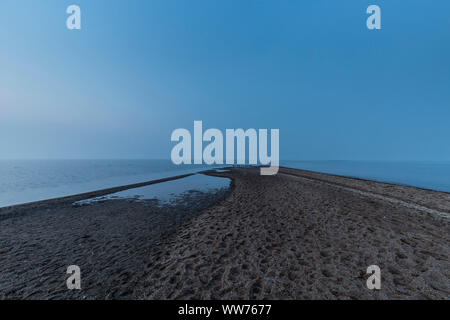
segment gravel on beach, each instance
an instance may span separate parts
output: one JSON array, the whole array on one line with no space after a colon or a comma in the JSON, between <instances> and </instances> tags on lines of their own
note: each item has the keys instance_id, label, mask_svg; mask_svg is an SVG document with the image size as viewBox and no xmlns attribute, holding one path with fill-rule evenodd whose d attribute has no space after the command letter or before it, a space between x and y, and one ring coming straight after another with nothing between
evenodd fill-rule
<instances>
[{"instance_id":1,"label":"gravel on beach","mask_svg":"<svg viewBox=\"0 0 450 320\"><path fill-rule=\"evenodd\" d=\"M233 179L231 189L212 193L191 193L175 205L158 206L154 201L111 200L86 206L72 206L77 196L14 207L0 210L0 299L450 299L450 223L450 197L448 193L283 168L274 176L260 176L258 168L236 168L228 172L217 172L209 174ZM366 285L367 277L366 270L369 265L378 265L381 270L381 290L369 290ZM81 270L81 290L68 290L66 286L68 265L78 265Z\"/></svg>"}]
</instances>

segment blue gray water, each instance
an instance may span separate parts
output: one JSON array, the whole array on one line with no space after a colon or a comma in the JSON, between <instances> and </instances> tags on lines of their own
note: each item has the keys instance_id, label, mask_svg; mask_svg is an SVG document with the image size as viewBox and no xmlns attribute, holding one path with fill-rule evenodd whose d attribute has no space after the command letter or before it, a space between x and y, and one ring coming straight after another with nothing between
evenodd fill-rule
<instances>
[{"instance_id":1,"label":"blue gray water","mask_svg":"<svg viewBox=\"0 0 450 320\"><path fill-rule=\"evenodd\" d=\"M396 161L388 162L390 161L283 161L282 165L288 167L326 173L391 183L416 187L440 191L450 192L450 162L444 162Z\"/></svg>"},{"instance_id":2,"label":"blue gray water","mask_svg":"<svg viewBox=\"0 0 450 320\"><path fill-rule=\"evenodd\" d=\"M0 207L66 196L103 189L142 182L195 172L212 168L205 165L177 166L168 160L0 160Z\"/></svg>"},{"instance_id":3,"label":"blue gray water","mask_svg":"<svg viewBox=\"0 0 450 320\"><path fill-rule=\"evenodd\" d=\"M149 199L157 200L159 205L174 204L185 195L195 190L195 191L205 193L212 192L216 192L220 190L227 189L230 185L231 180L227 178L209 176L202 174L195 174L190 176L178 179L136 188L129 189L99 197L95 197L75 202L74 205L87 205L98 202L102 202L107 200L130 199L136 201L151 200Z\"/></svg>"},{"instance_id":4,"label":"blue gray water","mask_svg":"<svg viewBox=\"0 0 450 320\"><path fill-rule=\"evenodd\" d=\"M206 166L177 166L166 160L0 160L0 207L59 197L152 180L203 170L212 167ZM359 161L283 161L282 165L290 167L314 171L386 182L442 191L450 192L450 162L393 162Z\"/></svg>"}]
</instances>

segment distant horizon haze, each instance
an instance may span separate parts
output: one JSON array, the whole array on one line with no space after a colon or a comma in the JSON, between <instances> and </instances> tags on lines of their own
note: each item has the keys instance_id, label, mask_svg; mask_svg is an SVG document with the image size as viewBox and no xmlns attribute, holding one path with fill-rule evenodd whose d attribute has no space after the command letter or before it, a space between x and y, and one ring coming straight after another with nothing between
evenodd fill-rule
<instances>
[{"instance_id":1,"label":"distant horizon haze","mask_svg":"<svg viewBox=\"0 0 450 320\"><path fill-rule=\"evenodd\" d=\"M172 131L178 128L192 128L193 121L202 120L206 128L263 128L280 130L280 159L323 160L334 159L380 161L445 161L450 159L450 0L377 1L355 0L342 2L321 0L297 1L172 1L76 0L82 12L82 30L67 30L67 6L74 4L72 0L1 0L0 8L0 159L119 159L170 159ZM368 30L366 8L373 3L381 8L381 30Z\"/></svg>"}]
</instances>

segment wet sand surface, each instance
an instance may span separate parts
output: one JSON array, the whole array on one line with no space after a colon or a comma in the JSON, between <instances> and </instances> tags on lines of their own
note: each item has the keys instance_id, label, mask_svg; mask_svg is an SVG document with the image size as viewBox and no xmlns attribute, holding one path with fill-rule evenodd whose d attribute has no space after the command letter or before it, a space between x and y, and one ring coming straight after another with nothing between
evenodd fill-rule
<instances>
[{"instance_id":1,"label":"wet sand surface","mask_svg":"<svg viewBox=\"0 0 450 320\"><path fill-rule=\"evenodd\" d=\"M191 192L186 193L173 204L163 205L154 200L139 201L127 200L112 200L86 205L73 205L74 201L80 200L79 196L69 197L15 207L0 209L0 299L108 299L135 298L138 282L145 278L152 248L162 246L161 240L164 234L173 234L179 225L225 197L228 191L224 189L213 193ZM81 290L67 290L66 280L69 276L66 272L69 265L78 265L81 270ZM95 192L85 195L89 198L99 193Z\"/></svg>"},{"instance_id":2,"label":"wet sand surface","mask_svg":"<svg viewBox=\"0 0 450 320\"><path fill-rule=\"evenodd\" d=\"M121 200L103 202L81 207L72 206L74 198L0 209L0 298L63 299L374 299L450 299L450 243L449 234L450 195L446 193L282 168L277 176L259 176L259 170L246 168L213 174L234 179L231 190L210 194L192 194L176 205L159 207L150 201L140 203ZM66 289L66 267L73 264L81 267L82 291ZM374 264L381 268L381 290L368 290L366 268Z\"/></svg>"}]
</instances>

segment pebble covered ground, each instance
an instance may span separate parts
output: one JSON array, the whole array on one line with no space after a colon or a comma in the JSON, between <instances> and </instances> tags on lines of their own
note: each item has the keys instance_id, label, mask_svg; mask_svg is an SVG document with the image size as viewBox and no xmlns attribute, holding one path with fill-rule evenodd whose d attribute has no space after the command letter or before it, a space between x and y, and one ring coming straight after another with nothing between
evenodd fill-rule
<instances>
[{"instance_id":1,"label":"pebble covered ground","mask_svg":"<svg viewBox=\"0 0 450 320\"><path fill-rule=\"evenodd\" d=\"M349 179L284 169L277 176L260 176L258 170L241 168L214 174L233 179L232 190L210 194L191 194L177 205L159 207L150 201L142 203L120 200L76 207L68 200L21 207L0 216L0 298L39 299L448 299L450 295L450 224L447 218L340 188L342 184L370 192L385 190L382 184ZM422 197L419 204L449 212L448 194L405 187L395 186L393 194L407 201ZM82 290L68 290L66 286L66 267L73 264L81 267ZM366 268L374 264L381 268L381 290L368 290ZM315 183L320 178L331 183ZM290 174L308 177L304 179Z\"/></svg>"}]
</instances>

